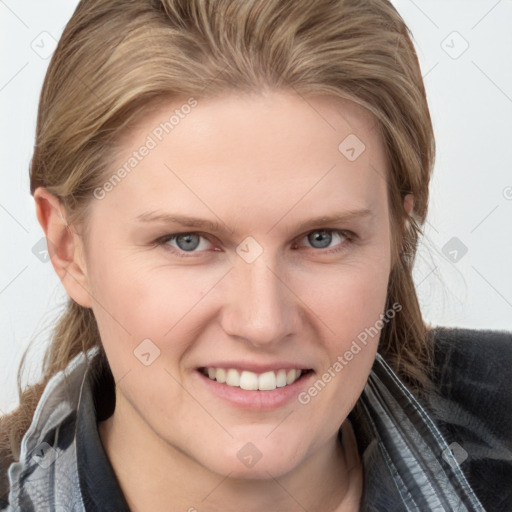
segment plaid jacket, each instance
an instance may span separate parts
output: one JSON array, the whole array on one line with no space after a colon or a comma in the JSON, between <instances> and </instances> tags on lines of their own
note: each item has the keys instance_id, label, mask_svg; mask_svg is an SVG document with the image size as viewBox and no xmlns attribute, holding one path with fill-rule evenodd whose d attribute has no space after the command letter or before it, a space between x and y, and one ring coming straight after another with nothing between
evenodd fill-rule
<instances>
[{"instance_id":1,"label":"plaid jacket","mask_svg":"<svg viewBox=\"0 0 512 512\"><path fill-rule=\"evenodd\" d=\"M436 329L431 332L435 340L436 390L427 403L419 402L378 354L365 388L349 417L354 428L363 465L364 483L361 511L482 511L503 512L512 510L512 339L511 333L461 329ZM65 369L50 380L40 400L31 425L22 440L20 460L0 470L4 493L0 498L0 510L13 512L50 511L92 511L121 512L129 509L100 440L96 424L111 415L115 405L114 381L107 363L96 348L86 354L79 354Z\"/></svg>"}]
</instances>

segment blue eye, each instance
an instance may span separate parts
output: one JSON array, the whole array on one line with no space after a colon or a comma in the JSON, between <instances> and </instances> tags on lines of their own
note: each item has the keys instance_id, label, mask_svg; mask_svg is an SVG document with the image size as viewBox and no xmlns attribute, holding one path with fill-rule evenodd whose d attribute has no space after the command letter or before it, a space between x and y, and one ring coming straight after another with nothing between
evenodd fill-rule
<instances>
[{"instance_id":1,"label":"blue eye","mask_svg":"<svg viewBox=\"0 0 512 512\"><path fill-rule=\"evenodd\" d=\"M200 238L197 234L191 233L189 234L184 234L178 235L175 239L178 246L181 250L192 251L198 247L200 243Z\"/></svg>"},{"instance_id":2,"label":"blue eye","mask_svg":"<svg viewBox=\"0 0 512 512\"><path fill-rule=\"evenodd\" d=\"M166 235L155 242L159 245L168 245L171 250L175 250L177 254L181 256L180 251L186 253L190 253L197 252L196 249L201 246L201 239L207 240L206 238L198 233L192 233L179 233ZM175 242L177 246L170 245L169 242Z\"/></svg>"},{"instance_id":3,"label":"blue eye","mask_svg":"<svg viewBox=\"0 0 512 512\"><path fill-rule=\"evenodd\" d=\"M334 235L341 239L341 244L348 238L341 231L327 230L317 230L312 232L307 235L308 242L316 248L322 249L329 246L333 239L333 235ZM316 243L320 245L313 245Z\"/></svg>"},{"instance_id":4,"label":"blue eye","mask_svg":"<svg viewBox=\"0 0 512 512\"><path fill-rule=\"evenodd\" d=\"M168 234L154 241L154 245L163 247L179 257L195 257L206 251L211 243L205 235L195 232L181 233ZM352 242L355 237L353 233L343 230L329 229L317 229L299 237L299 242L307 239L311 249L318 249L319 254L325 253L326 254L340 252L347 248ZM307 247L301 244L294 243L293 248L300 247ZM331 248L329 248L333 242L339 242ZM328 250L320 250L328 248Z\"/></svg>"}]
</instances>

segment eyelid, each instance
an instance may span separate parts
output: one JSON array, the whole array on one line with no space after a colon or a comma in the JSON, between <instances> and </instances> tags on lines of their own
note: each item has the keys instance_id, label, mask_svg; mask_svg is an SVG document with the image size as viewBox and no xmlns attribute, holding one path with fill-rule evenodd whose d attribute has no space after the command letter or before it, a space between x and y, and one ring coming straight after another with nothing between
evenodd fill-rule
<instances>
[{"instance_id":1,"label":"eyelid","mask_svg":"<svg viewBox=\"0 0 512 512\"><path fill-rule=\"evenodd\" d=\"M311 229L302 234L295 238L295 240L300 240L312 233L319 232L324 232L340 234L342 236L347 239L354 239L357 235L349 230L337 228L329 228L321 227L317 228Z\"/></svg>"},{"instance_id":2,"label":"eyelid","mask_svg":"<svg viewBox=\"0 0 512 512\"><path fill-rule=\"evenodd\" d=\"M211 239L212 235L206 233L195 231L185 231L181 232L170 233L157 238L152 245L158 246L162 245L163 246L167 245L167 242L174 240L181 235L197 235L207 240L210 244L214 244ZM180 250L176 248L171 246L167 246L171 252L179 253L179 255L188 254L199 254L206 251L195 251L187 253L187 251Z\"/></svg>"}]
</instances>

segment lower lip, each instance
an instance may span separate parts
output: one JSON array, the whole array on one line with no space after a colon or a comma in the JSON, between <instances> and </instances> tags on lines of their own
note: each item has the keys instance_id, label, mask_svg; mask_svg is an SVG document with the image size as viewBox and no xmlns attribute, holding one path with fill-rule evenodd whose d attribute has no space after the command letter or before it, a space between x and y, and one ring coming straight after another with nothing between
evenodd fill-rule
<instances>
[{"instance_id":1,"label":"lower lip","mask_svg":"<svg viewBox=\"0 0 512 512\"><path fill-rule=\"evenodd\" d=\"M314 375L312 371L305 374L292 384L272 390L263 391L257 390L245 390L239 387L230 386L211 379L203 374L198 370L197 374L210 392L237 407L252 410L270 410L279 408L298 396L309 384Z\"/></svg>"}]
</instances>

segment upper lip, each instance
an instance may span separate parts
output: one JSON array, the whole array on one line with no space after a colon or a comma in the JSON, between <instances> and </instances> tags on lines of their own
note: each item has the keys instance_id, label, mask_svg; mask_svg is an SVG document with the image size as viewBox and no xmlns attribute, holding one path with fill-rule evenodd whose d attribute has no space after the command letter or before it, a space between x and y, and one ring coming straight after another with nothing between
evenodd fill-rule
<instances>
[{"instance_id":1,"label":"upper lip","mask_svg":"<svg viewBox=\"0 0 512 512\"><path fill-rule=\"evenodd\" d=\"M289 370L292 369L308 370L312 368L300 363L285 362L257 363L253 361L249 362L239 361L218 361L201 366L198 368L214 368L235 369L241 371L250 371L259 374L271 371L277 371L281 369Z\"/></svg>"}]
</instances>

